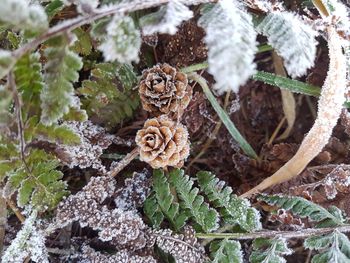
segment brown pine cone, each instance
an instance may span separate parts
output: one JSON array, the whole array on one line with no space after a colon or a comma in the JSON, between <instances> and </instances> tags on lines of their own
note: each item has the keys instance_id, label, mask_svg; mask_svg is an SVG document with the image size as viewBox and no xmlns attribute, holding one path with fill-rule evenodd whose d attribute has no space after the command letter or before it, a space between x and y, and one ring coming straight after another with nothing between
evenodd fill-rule
<instances>
[{"instance_id":1,"label":"brown pine cone","mask_svg":"<svg viewBox=\"0 0 350 263\"><path fill-rule=\"evenodd\" d=\"M136 138L136 142L140 149L140 159L150 164L154 168L163 168L169 166L177 167L179 168L183 166L184 160L188 157L190 148L189 145L188 132L186 127L171 120L166 115L162 115L157 118L148 119L145 123L143 128L137 132Z\"/></svg>"},{"instance_id":2,"label":"brown pine cone","mask_svg":"<svg viewBox=\"0 0 350 263\"><path fill-rule=\"evenodd\" d=\"M144 71L139 86L139 93L144 110L151 112L156 116L163 114L174 113L178 113L182 114L183 110L188 106L192 96L192 92L191 88L188 84L188 80L186 74L179 72L173 67L165 63L163 64L158 64L151 68Z\"/></svg>"}]
</instances>

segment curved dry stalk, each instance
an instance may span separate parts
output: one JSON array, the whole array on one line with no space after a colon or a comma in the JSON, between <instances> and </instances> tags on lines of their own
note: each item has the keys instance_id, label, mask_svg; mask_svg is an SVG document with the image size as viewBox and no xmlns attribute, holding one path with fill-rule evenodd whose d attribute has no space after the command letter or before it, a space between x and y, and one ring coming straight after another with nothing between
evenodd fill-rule
<instances>
[{"instance_id":1,"label":"curved dry stalk","mask_svg":"<svg viewBox=\"0 0 350 263\"><path fill-rule=\"evenodd\" d=\"M301 173L313 158L314 159L328 142L333 129L336 124L341 113L343 103L345 102L346 78L346 60L344 54L343 56L341 41L334 27L330 26L326 29L329 37L328 41L330 62L327 77L324 83L319 101L317 118L313 126L302 142L301 146L295 155L283 166L279 170L252 189L241 196L242 197L246 197L264 190L274 185L287 181Z\"/></svg>"}]
</instances>

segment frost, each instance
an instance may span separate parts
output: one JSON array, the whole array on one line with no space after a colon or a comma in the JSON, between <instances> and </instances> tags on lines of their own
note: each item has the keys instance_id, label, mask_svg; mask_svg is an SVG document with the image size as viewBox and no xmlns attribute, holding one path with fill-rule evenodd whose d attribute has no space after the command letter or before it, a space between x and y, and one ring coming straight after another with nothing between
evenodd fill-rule
<instances>
[{"instance_id":1,"label":"frost","mask_svg":"<svg viewBox=\"0 0 350 263\"><path fill-rule=\"evenodd\" d=\"M10 246L6 250L2 258L2 263L22 263L26 258L30 256L31 260L35 262L42 263L48 263L48 253L46 249L45 242L45 238L43 234L38 230L36 226L37 216L37 212L33 211L31 215L26 219L21 230L17 233L16 238L12 241Z\"/></svg>"},{"instance_id":2,"label":"frost","mask_svg":"<svg viewBox=\"0 0 350 263\"><path fill-rule=\"evenodd\" d=\"M114 136L106 133L104 128L93 124L90 120L85 122L65 122L65 125L72 129L81 139L81 143L78 145L69 146L65 145L60 145L56 151L58 156L64 164L72 168L77 166L83 169L89 167L91 167L102 172L102 173L106 173L106 169L99 158L103 154L103 150L107 148L112 143L115 138Z\"/></svg>"},{"instance_id":3,"label":"frost","mask_svg":"<svg viewBox=\"0 0 350 263\"><path fill-rule=\"evenodd\" d=\"M116 60L121 63L129 63L133 61L137 62L139 60L138 55L139 50L141 46L141 36L139 31L135 27L133 20L129 16L121 17L117 14L108 25L107 28L107 37L98 48L103 52L103 54L106 61L114 61Z\"/></svg>"},{"instance_id":4,"label":"frost","mask_svg":"<svg viewBox=\"0 0 350 263\"><path fill-rule=\"evenodd\" d=\"M255 71L254 57L257 50L256 44L256 33L254 29L251 16L237 1L225 0L220 0L215 6L201 17L198 24L205 28L207 34L205 38L205 41L209 49L208 53L209 71L214 77L216 81L215 88L220 95L226 91L231 90L237 93L240 86L246 82Z\"/></svg>"},{"instance_id":5,"label":"frost","mask_svg":"<svg viewBox=\"0 0 350 263\"><path fill-rule=\"evenodd\" d=\"M66 5L68 5L75 4L77 7L77 11L80 13L91 13L96 9L99 4L99 0L65 0L62 2Z\"/></svg>"},{"instance_id":6,"label":"frost","mask_svg":"<svg viewBox=\"0 0 350 263\"><path fill-rule=\"evenodd\" d=\"M11 52L6 50L0 49L0 79L2 79L10 70L14 65L16 62L15 58L13 57Z\"/></svg>"},{"instance_id":7,"label":"frost","mask_svg":"<svg viewBox=\"0 0 350 263\"><path fill-rule=\"evenodd\" d=\"M155 33L165 33L173 35L177 32L177 28L181 25L182 22L192 18L193 13L185 4L185 0L174 0L169 2L166 6L160 8L160 10L154 13L142 17L140 22L142 29L144 35L151 35Z\"/></svg>"},{"instance_id":8,"label":"frost","mask_svg":"<svg viewBox=\"0 0 350 263\"><path fill-rule=\"evenodd\" d=\"M284 59L284 64L288 72L293 78L302 76L302 75L306 74L307 70L313 66L316 54L316 47L317 43L315 39L316 33L310 26L306 24L297 16L288 12L280 12L276 11L267 15L262 22L258 25L257 30L264 35L267 36L269 44L275 48L277 53Z\"/></svg>"},{"instance_id":9,"label":"frost","mask_svg":"<svg viewBox=\"0 0 350 263\"><path fill-rule=\"evenodd\" d=\"M37 4L33 4L29 5L28 1L22 0L4 0L1 2L0 15L0 21L1 21L8 25L14 26L21 29L25 29L35 31L40 31L45 30L48 26L47 16L43 7Z\"/></svg>"}]
</instances>

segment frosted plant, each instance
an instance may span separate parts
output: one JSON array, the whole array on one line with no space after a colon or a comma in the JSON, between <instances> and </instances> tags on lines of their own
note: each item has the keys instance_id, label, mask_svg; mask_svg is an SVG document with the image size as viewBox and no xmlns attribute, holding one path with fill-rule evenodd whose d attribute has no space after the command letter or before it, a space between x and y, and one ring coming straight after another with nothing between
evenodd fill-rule
<instances>
[{"instance_id":1,"label":"frosted plant","mask_svg":"<svg viewBox=\"0 0 350 263\"><path fill-rule=\"evenodd\" d=\"M10 68L14 66L16 62L15 58L13 57L11 52L9 51L0 49L0 79L4 77L10 70Z\"/></svg>"},{"instance_id":2,"label":"frosted plant","mask_svg":"<svg viewBox=\"0 0 350 263\"><path fill-rule=\"evenodd\" d=\"M37 212L33 211L29 217L25 221L21 230L17 233L16 238L12 241L10 246L6 250L2 258L2 263L22 263L28 256L33 262L44 263L48 263L48 253L46 249L45 242L45 237L40 231L37 226Z\"/></svg>"},{"instance_id":3,"label":"frosted plant","mask_svg":"<svg viewBox=\"0 0 350 263\"><path fill-rule=\"evenodd\" d=\"M300 18L293 14L288 12L281 12L277 11L268 14L260 24L258 25L257 30L264 35L267 36L269 44L274 47L276 51L284 60L284 64L289 74L293 77L299 77L305 74L307 70L313 66L316 54L316 45L317 43L315 39L316 33L310 26L304 23Z\"/></svg>"},{"instance_id":4,"label":"frosted plant","mask_svg":"<svg viewBox=\"0 0 350 263\"><path fill-rule=\"evenodd\" d=\"M140 22L142 27L143 35L150 35L156 33L167 33L172 35L176 33L178 26L180 26L182 22L192 18L193 13L185 4L185 0L174 0L169 2L166 6L161 7L157 12L142 17Z\"/></svg>"},{"instance_id":5,"label":"frosted plant","mask_svg":"<svg viewBox=\"0 0 350 263\"><path fill-rule=\"evenodd\" d=\"M24 29L34 31L40 31L45 30L48 26L47 16L43 7L39 5L35 4L29 4L29 1L23 0L3 0L1 2L0 17L0 21L7 25L16 27L20 29Z\"/></svg>"},{"instance_id":6,"label":"frosted plant","mask_svg":"<svg viewBox=\"0 0 350 263\"><path fill-rule=\"evenodd\" d=\"M253 27L252 18L248 12L236 1L226 0L221 0L211 9L202 15L198 24L205 28L206 34L205 41L209 49L208 53L209 71L214 77L216 81L215 89L221 94L226 91L231 90L237 93L240 85L243 85L255 71L254 57L257 50L256 38L257 34Z\"/></svg>"},{"instance_id":7,"label":"frosted plant","mask_svg":"<svg viewBox=\"0 0 350 263\"><path fill-rule=\"evenodd\" d=\"M139 60L138 55L139 50L141 46L141 38L140 33L135 26L132 18L128 16L120 17L120 15L116 15L108 25L106 29L107 31L107 36L99 47L103 54L106 61L112 61L116 60L121 63L128 63L133 61L137 62Z\"/></svg>"},{"instance_id":8,"label":"frosted plant","mask_svg":"<svg viewBox=\"0 0 350 263\"><path fill-rule=\"evenodd\" d=\"M65 0L62 2L66 5L68 5L75 4L79 13L90 13L94 11L97 7L99 4L99 0Z\"/></svg>"}]
</instances>

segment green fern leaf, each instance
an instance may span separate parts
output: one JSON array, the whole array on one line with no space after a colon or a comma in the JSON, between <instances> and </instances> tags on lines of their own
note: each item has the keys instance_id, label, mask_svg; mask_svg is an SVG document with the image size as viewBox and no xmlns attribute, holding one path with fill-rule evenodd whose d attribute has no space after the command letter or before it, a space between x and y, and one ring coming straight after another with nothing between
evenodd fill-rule
<instances>
[{"instance_id":1,"label":"green fern leaf","mask_svg":"<svg viewBox=\"0 0 350 263\"><path fill-rule=\"evenodd\" d=\"M260 195L257 200L264 201L271 205L275 205L284 209L289 210L293 213L303 218L308 217L311 221L319 222L318 227L327 227L343 225L345 221L345 219L338 209L332 208L328 210L312 202L300 197L294 197L279 195L274 195L270 196L264 195Z\"/></svg>"},{"instance_id":2,"label":"green fern leaf","mask_svg":"<svg viewBox=\"0 0 350 263\"><path fill-rule=\"evenodd\" d=\"M232 189L229 187L224 185L225 182L219 181L211 172L201 172L197 173L198 182L201 189L208 197L209 201L213 202L213 205L218 208L221 208L224 219L226 223L231 224L238 224L242 228L247 231L251 231L256 230L261 228L260 216L257 210L251 207L249 202L245 199L240 198L233 194L232 193Z\"/></svg>"},{"instance_id":3,"label":"green fern leaf","mask_svg":"<svg viewBox=\"0 0 350 263\"><path fill-rule=\"evenodd\" d=\"M193 186L193 181L186 175L184 175L184 170L175 169L170 172L169 176L169 180L172 185L174 185L179 196L182 201L180 204L181 208L183 208L187 210L189 214L193 217L196 223L199 224L202 230L207 233L212 231L218 228L218 214L215 209L210 208L208 204L204 202L204 197L198 194L199 189Z\"/></svg>"},{"instance_id":4,"label":"green fern leaf","mask_svg":"<svg viewBox=\"0 0 350 263\"><path fill-rule=\"evenodd\" d=\"M0 49L0 79L1 79L7 75L5 74L8 74L11 68L15 65L16 61L16 59L12 54L11 52L6 50Z\"/></svg>"},{"instance_id":5,"label":"green fern leaf","mask_svg":"<svg viewBox=\"0 0 350 263\"><path fill-rule=\"evenodd\" d=\"M242 263L243 261L243 257L240 242L231 240L225 239L221 241L215 241L211 242L210 247L212 261L210 262L215 263Z\"/></svg>"},{"instance_id":6,"label":"green fern leaf","mask_svg":"<svg viewBox=\"0 0 350 263\"><path fill-rule=\"evenodd\" d=\"M337 230L329 234L324 235L320 236L311 236L305 240L304 245L306 248L319 251L321 253L313 256L311 263L326 263L330 262L335 263L346 263L350 262L350 242L347 236Z\"/></svg>"},{"instance_id":7,"label":"green fern leaf","mask_svg":"<svg viewBox=\"0 0 350 263\"><path fill-rule=\"evenodd\" d=\"M90 36L89 33L81 28L78 28L72 31L76 35L77 39L73 44L73 45L71 48L73 51L82 55L86 56L90 54L92 50L92 41Z\"/></svg>"},{"instance_id":8,"label":"green fern leaf","mask_svg":"<svg viewBox=\"0 0 350 263\"><path fill-rule=\"evenodd\" d=\"M282 257L285 255L290 255L293 251L288 248L286 240L282 238L268 239L263 238L259 238L254 240L252 245L253 249L249 259L251 263L284 263L287 261Z\"/></svg>"},{"instance_id":9,"label":"green fern leaf","mask_svg":"<svg viewBox=\"0 0 350 263\"><path fill-rule=\"evenodd\" d=\"M169 221L172 225L177 230L181 229L184 225L188 217L185 213L180 213L179 208L179 204L174 201L174 197L170 190L170 186L162 170L158 169L159 170L154 170L153 175L153 187L158 204L163 214Z\"/></svg>"},{"instance_id":10,"label":"green fern leaf","mask_svg":"<svg viewBox=\"0 0 350 263\"><path fill-rule=\"evenodd\" d=\"M69 112L69 108L74 105L74 91L72 83L77 81L79 77L78 71L82 68L82 62L80 57L68 49L68 40L63 37L58 37L51 40L50 42L51 46L45 49L45 55L48 61L45 66L45 82L46 84L41 93L41 104L42 112L41 119L44 124L47 125L54 123L65 114Z\"/></svg>"},{"instance_id":11,"label":"green fern leaf","mask_svg":"<svg viewBox=\"0 0 350 263\"><path fill-rule=\"evenodd\" d=\"M164 219L164 216L157 202L156 196L153 192L145 201L143 207L145 214L151 222L152 226L155 228L159 228Z\"/></svg>"},{"instance_id":12,"label":"green fern leaf","mask_svg":"<svg viewBox=\"0 0 350 263\"><path fill-rule=\"evenodd\" d=\"M139 97L136 91L132 90L137 80L136 76L131 67L127 64L109 63L100 63L92 70L90 80L85 80L82 82L82 86L79 90L79 94L83 96L82 101L84 108L92 119L95 119L108 127L113 127L127 118L132 117L134 112L139 104Z\"/></svg>"}]
</instances>

